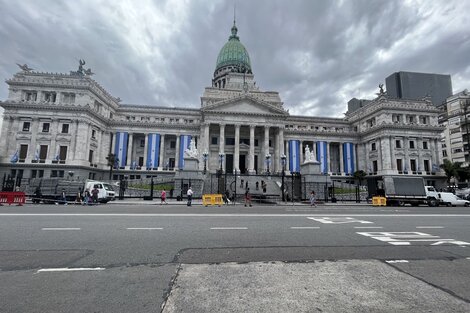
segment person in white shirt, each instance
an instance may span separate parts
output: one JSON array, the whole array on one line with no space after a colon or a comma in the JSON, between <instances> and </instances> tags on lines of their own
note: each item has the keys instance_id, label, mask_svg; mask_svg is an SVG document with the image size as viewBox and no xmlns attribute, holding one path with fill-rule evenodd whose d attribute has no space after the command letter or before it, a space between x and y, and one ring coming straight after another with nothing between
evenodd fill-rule
<instances>
[{"instance_id":1,"label":"person in white shirt","mask_svg":"<svg viewBox=\"0 0 470 313\"><path fill-rule=\"evenodd\" d=\"M192 205L191 201L192 203L192 198L193 192L191 188L192 187L189 187L187 193L187 206L191 206Z\"/></svg>"}]
</instances>

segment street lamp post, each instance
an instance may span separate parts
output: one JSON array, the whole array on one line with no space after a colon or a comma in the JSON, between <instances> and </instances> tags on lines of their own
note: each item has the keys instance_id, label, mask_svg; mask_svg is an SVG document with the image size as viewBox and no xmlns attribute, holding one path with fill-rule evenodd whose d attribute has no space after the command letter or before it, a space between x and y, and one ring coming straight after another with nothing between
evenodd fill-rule
<instances>
[{"instance_id":1,"label":"street lamp post","mask_svg":"<svg viewBox=\"0 0 470 313\"><path fill-rule=\"evenodd\" d=\"M265 157L266 161L267 174L269 175L270 173L270 166L271 156L269 152L268 152Z\"/></svg>"},{"instance_id":2,"label":"street lamp post","mask_svg":"<svg viewBox=\"0 0 470 313\"><path fill-rule=\"evenodd\" d=\"M282 174L282 182L281 187L282 197L282 201L285 202L285 187L284 183L285 175L286 157L287 156L283 154L284 155L281 155Z\"/></svg>"},{"instance_id":3,"label":"street lamp post","mask_svg":"<svg viewBox=\"0 0 470 313\"><path fill-rule=\"evenodd\" d=\"M206 173L207 169L207 165L208 153L206 149L203 153L204 169L204 176Z\"/></svg>"},{"instance_id":4,"label":"street lamp post","mask_svg":"<svg viewBox=\"0 0 470 313\"><path fill-rule=\"evenodd\" d=\"M220 152L219 154L219 158L220 166L218 178L218 189L219 193L221 193L223 192L221 184L221 180L224 179L222 175L223 175L223 166L224 156L225 156L223 152ZM225 182L224 183L225 185Z\"/></svg>"}]
</instances>

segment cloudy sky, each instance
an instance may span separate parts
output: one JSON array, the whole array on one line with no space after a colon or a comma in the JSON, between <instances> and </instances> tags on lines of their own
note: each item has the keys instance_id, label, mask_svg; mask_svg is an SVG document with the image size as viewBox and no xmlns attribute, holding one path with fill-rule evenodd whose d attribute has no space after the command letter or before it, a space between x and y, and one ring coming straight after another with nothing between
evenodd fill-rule
<instances>
[{"instance_id":1,"label":"cloudy sky","mask_svg":"<svg viewBox=\"0 0 470 313\"><path fill-rule=\"evenodd\" d=\"M397 71L412 71L451 74L454 93L470 87L470 1L428 0L403 1L383 0L351 1L275 0L252 1L234 0L117 0L113 1L85 0L64 1L48 0L0 0L0 78L4 81L19 70L15 63L26 63L35 70L66 73L77 68L79 59L84 59L95 74L94 78L113 95L122 99L125 103L198 108L204 87L210 86L217 56L221 48L228 39L233 19L233 8L235 4L240 39L249 52L256 81L262 90L279 91L285 107L293 114L341 117L347 108L347 101L353 97L372 98L388 75ZM0 99L7 98L7 84L1 84Z\"/></svg>"}]
</instances>

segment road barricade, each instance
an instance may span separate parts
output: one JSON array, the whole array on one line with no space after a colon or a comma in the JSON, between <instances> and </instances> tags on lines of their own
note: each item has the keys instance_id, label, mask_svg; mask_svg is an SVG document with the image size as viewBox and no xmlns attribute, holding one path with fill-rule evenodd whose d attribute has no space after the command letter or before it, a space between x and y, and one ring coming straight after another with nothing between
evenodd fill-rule
<instances>
[{"instance_id":1,"label":"road barricade","mask_svg":"<svg viewBox=\"0 0 470 313\"><path fill-rule=\"evenodd\" d=\"M17 204L18 206L22 206L25 202L25 193L23 192L0 192L0 206L6 204L10 205L13 204Z\"/></svg>"},{"instance_id":2,"label":"road barricade","mask_svg":"<svg viewBox=\"0 0 470 313\"><path fill-rule=\"evenodd\" d=\"M372 205L375 206L386 206L386 198L384 197L376 196L372 198Z\"/></svg>"},{"instance_id":3,"label":"road barricade","mask_svg":"<svg viewBox=\"0 0 470 313\"><path fill-rule=\"evenodd\" d=\"M217 205L219 206L223 204L223 196L220 194L206 194L202 196L203 204L203 205L207 207L209 205Z\"/></svg>"}]
</instances>

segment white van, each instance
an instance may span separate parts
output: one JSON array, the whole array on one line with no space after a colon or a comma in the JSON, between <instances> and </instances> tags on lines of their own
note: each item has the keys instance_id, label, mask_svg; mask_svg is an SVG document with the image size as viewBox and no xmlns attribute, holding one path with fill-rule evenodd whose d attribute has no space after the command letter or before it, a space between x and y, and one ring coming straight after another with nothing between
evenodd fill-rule
<instances>
[{"instance_id":1,"label":"white van","mask_svg":"<svg viewBox=\"0 0 470 313\"><path fill-rule=\"evenodd\" d=\"M106 203L111 200L115 200L115 193L113 187L109 184L105 182L95 181L87 181L85 184L85 190L88 190L92 195L92 191L95 187L99 190L98 197L98 201L102 203Z\"/></svg>"},{"instance_id":2,"label":"white van","mask_svg":"<svg viewBox=\"0 0 470 313\"><path fill-rule=\"evenodd\" d=\"M452 193L448 192L440 192L439 195L440 203L441 205L454 206L468 206L470 205L470 201L462 199Z\"/></svg>"}]
</instances>

